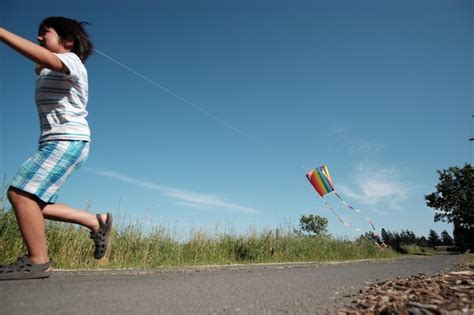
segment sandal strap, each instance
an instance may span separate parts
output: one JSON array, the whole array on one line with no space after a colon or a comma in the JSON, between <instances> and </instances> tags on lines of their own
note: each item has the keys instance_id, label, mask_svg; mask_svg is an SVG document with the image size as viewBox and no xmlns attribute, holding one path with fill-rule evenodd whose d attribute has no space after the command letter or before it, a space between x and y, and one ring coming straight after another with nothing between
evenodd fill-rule
<instances>
[{"instance_id":1,"label":"sandal strap","mask_svg":"<svg viewBox=\"0 0 474 315\"><path fill-rule=\"evenodd\" d=\"M106 224L104 223L100 214L96 214L97 220L98 218L99 225L99 229Z\"/></svg>"}]
</instances>

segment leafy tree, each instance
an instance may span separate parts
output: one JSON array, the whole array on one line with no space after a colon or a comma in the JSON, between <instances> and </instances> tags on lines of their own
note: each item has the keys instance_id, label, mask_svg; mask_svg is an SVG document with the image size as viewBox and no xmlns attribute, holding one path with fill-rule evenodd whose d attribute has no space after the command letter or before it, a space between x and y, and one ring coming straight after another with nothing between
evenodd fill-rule
<instances>
[{"instance_id":1,"label":"leafy tree","mask_svg":"<svg viewBox=\"0 0 474 315\"><path fill-rule=\"evenodd\" d=\"M401 243L407 245L411 245L416 243L416 236L414 233L414 232L407 230L402 230L401 235L400 233Z\"/></svg>"},{"instance_id":2,"label":"leafy tree","mask_svg":"<svg viewBox=\"0 0 474 315\"><path fill-rule=\"evenodd\" d=\"M300 219L300 229L305 232L310 236L323 236L327 235L327 227L328 221L327 219L317 215L313 215L311 214L309 215L302 215Z\"/></svg>"},{"instance_id":3,"label":"leafy tree","mask_svg":"<svg viewBox=\"0 0 474 315\"><path fill-rule=\"evenodd\" d=\"M462 227L472 227L474 224L474 211L471 210L474 208L474 169L470 164L466 164L462 169L458 167L450 167L448 170L438 171L439 177L439 182L436 187L437 191L426 196L425 197L428 206L434 208L439 211L435 215L435 221L447 221L452 223L456 220Z\"/></svg>"},{"instance_id":4,"label":"leafy tree","mask_svg":"<svg viewBox=\"0 0 474 315\"><path fill-rule=\"evenodd\" d=\"M446 221L454 224L454 243L458 249L467 248L474 250L474 193L474 169L470 164L466 164L463 168L455 167L451 167L446 170L441 171L437 171L439 175L439 182L436 186L436 191L424 197L428 206L436 210L434 221Z\"/></svg>"},{"instance_id":5,"label":"leafy tree","mask_svg":"<svg viewBox=\"0 0 474 315\"><path fill-rule=\"evenodd\" d=\"M401 248L402 242L401 236L400 233L396 232L393 232L393 238L392 245L395 249L400 248Z\"/></svg>"},{"instance_id":6,"label":"leafy tree","mask_svg":"<svg viewBox=\"0 0 474 315\"><path fill-rule=\"evenodd\" d=\"M389 230L382 229L381 233L383 242L388 246L392 247L393 249L397 251L401 251L402 240L400 234L397 232L392 232Z\"/></svg>"},{"instance_id":7,"label":"leafy tree","mask_svg":"<svg viewBox=\"0 0 474 315\"><path fill-rule=\"evenodd\" d=\"M406 253L406 249L404 249L403 245L417 245L421 247L430 247L429 243L426 237L422 236L419 239L414 232L409 230L403 230L399 233L400 232L393 232L389 230L382 228L381 232L381 236L384 243L392 248L396 251L402 253ZM438 236L435 237L439 240Z\"/></svg>"},{"instance_id":8,"label":"leafy tree","mask_svg":"<svg viewBox=\"0 0 474 315\"><path fill-rule=\"evenodd\" d=\"M440 241L439 236L435 230L430 229L428 238L428 242L429 246L434 247L440 244Z\"/></svg>"},{"instance_id":9,"label":"leafy tree","mask_svg":"<svg viewBox=\"0 0 474 315\"><path fill-rule=\"evenodd\" d=\"M446 246L452 246L454 244L453 239L445 229L441 234L441 243Z\"/></svg>"}]
</instances>

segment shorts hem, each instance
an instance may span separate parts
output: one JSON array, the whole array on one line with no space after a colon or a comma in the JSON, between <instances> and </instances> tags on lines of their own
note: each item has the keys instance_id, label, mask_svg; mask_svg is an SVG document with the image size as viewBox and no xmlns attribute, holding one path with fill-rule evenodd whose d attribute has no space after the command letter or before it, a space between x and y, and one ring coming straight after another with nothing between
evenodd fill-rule
<instances>
[{"instance_id":1,"label":"shorts hem","mask_svg":"<svg viewBox=\"0 0 474 315\"><path fill-rule=\"evenodd\" d=\"M46 198L43 196L38 196L38 194L34 192L30 191L19 185L16 185L13 183L8 186L15 189L26 193L32 196L33 196L40 201L46 204L55 204L57 198L54 197Z\"/></svg>"}]
</instances>

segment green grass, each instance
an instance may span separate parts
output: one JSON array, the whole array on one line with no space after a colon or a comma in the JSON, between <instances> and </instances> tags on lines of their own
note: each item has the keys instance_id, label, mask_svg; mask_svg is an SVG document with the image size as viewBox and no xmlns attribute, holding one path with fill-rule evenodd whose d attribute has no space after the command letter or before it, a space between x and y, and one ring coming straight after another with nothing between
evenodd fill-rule
<instances>
[{"instance_id":1,"label":"green grass","mask_svg":"<svg viewBox=\"0 0 474 315\"><path fill-rule=\"evenodd\" d=\"M105 257L99 261L93 259L93 243L88 230L71 224L47 222L47 234L49 254L56 268L75 269L92 268L146 268L233 264L261 263L338 261L373 258L389 258L397 255L392 249L381 250L371 241L350 241L337 239L330 237L308 237L295 235L291 226L286 230L280 228L258 231L254 229L241 236L231 230L212 233L201 231L192 231L186 240L178 240L175 232L158 225L151 229L145 229L137 223L123 225L116 219L117 228L113 230L110 249ZM26 252L12 211L0 211L0 264L11 262Z\"/></svg>"},{"instance_id":2,"label":"green grass","mask_svg":"<svg viewBox=\"0 0 474 315\"><path fill-rule=\"evenodd\" d=\"M435 255L440 253L434 250L435 249L425 247L421 247L417 245L401 245L399 252L410 255Z\"/></svg>"}]
</instances>

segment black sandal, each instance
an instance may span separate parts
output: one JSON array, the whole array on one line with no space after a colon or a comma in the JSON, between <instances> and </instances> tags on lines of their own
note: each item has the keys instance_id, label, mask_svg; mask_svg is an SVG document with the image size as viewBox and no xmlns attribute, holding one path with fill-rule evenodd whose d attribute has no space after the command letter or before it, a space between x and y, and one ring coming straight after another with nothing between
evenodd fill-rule
<instances>
[{"instance_id":1,"label":"black sandal","mask_svg":"<svg viewBox=\"0 0 474 315\"><path fill-rule=\"evenodd\" d=\"M0 265L0 280L11 280L32 279L36 279L47 278L51 276L52 265L50 261L44 264L33 264L29 258L25 255L26 256L21 257L15 262L8 265Z\"/></svg>"},{"instance_id":2,"label":"black sandal","mask_svg":"<svg viewBox=\"0 0 474 315\"><path fill-rule=\"evenodd\" d=\"M111 214L107 212L107 218L105 223L103 222L100 214L96 214L99 224L99 228L97 232L91 231L91 239L93 239L95 244L94 257L96 259L101 259L105 254L107 250L109 243L109 239L110 233L112 229L112 224L113 218Z\"/></svg>"}]
</instances>

